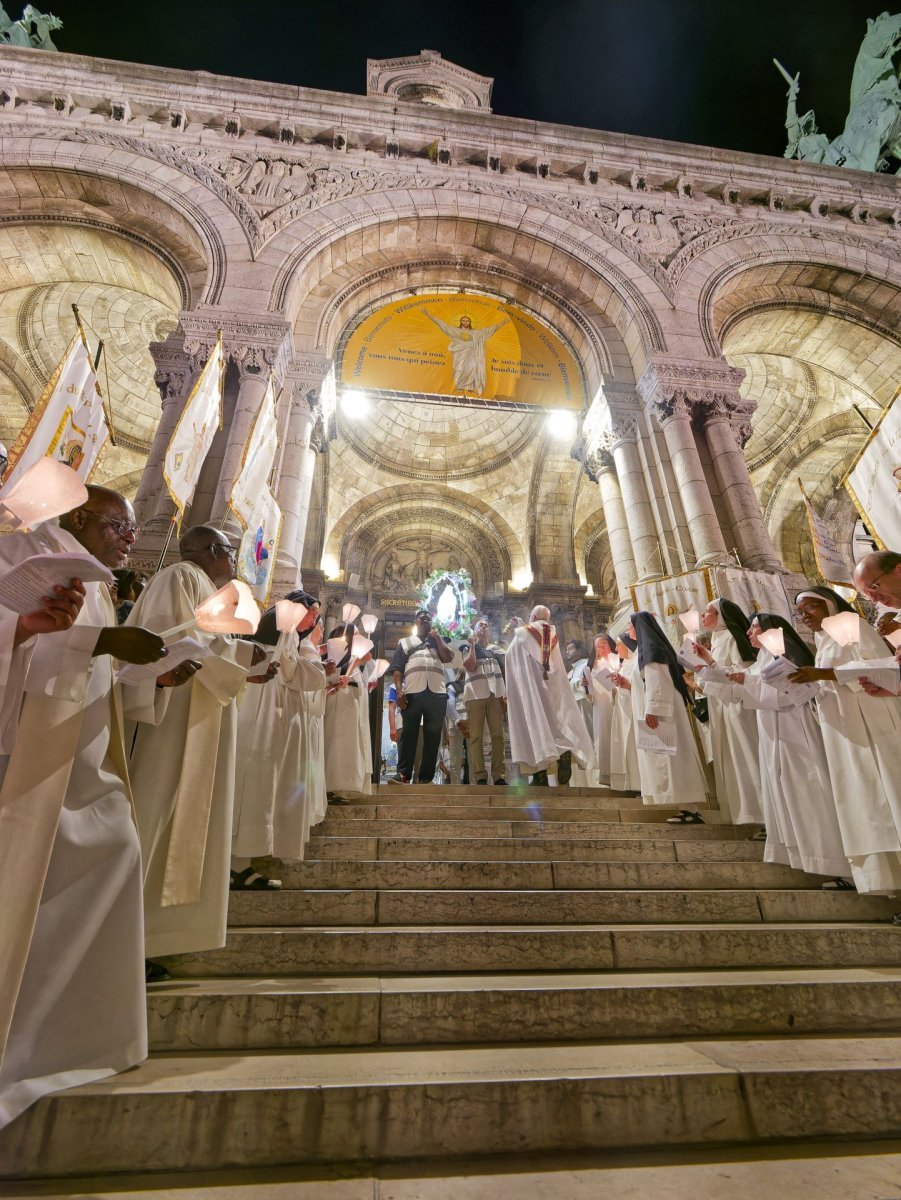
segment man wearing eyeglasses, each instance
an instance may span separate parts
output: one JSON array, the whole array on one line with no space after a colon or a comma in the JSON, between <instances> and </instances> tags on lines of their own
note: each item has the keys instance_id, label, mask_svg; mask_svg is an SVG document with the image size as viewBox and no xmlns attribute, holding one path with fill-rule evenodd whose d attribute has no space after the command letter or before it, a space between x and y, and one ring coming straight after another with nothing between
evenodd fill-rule
<instances>
[{"instance_id":1,"label":"man wearing eyeglasses","mask_svg":"<svg viewBox=\"0 0 901 1200\"><path fill-rule=\"evenodd\" d=\"M147 1055L139 840L132 818L120 701L112 660L151 664L166 655L162 639L143 628L119 629L106 585L72 578L45 598L40 610L22 616L0 609L0 661L4 722L0 767L0 971L0 1128L44 1094L104 1077L137 1064ZM111 570L126 564L136 533L131 505L113 490L90 486L86 503L60 518L0 539L0 570L37 554L90 554Z\"/></svg>"},{"instance_id":2,"label":"man wearing eyeglasses","mask_svg":"<svg viewBox=\"0 0 901 1200\"><path fill-rule=\"evenodd\" d=\"M901 553L889 551L876 551L868 554L861 558L855 567L854 582L859 591L873 602L897 609L901 608ZM863 679L860 685L872 696L889 696L897 694L881 688ZM901 647L896 652L896 659L901 667Z\"/></svg>"},{"instance_id":3,"label":"man wearing eyeglasses","mask_svg":"<svg viewBox=\"0 0 901 1200\"><path fill-rule=\"evenodd\" d=\"M145 938L149 982L166 978L166 969L153 961L154 957L216 948L224 945L229 890L237 719L236 698L244 682L265 683L278 669L271 665L265 676L248 677L247 671L266 656L263 650L249 641L209 635L192 626L185 633L203 644L210 653L200 664L186 664L192 675L187 685L172 692L145 686L130 689L136 696L128 714L138 721L130 761L144 869ZM161 632L193 620L195 608L236 576L236 552L223 531L207 525L191 527L179 541L180 560L153 575L129 614L125 628L138 624Z\"/></svg>"}]
</instances>

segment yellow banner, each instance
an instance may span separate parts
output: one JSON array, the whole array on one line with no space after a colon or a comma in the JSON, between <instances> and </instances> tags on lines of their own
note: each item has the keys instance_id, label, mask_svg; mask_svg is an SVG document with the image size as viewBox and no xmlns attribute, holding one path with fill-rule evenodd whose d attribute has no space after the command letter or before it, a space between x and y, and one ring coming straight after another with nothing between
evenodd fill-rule
<instances>
[{"instance_id":1,"label":"yellow banner","mask_svg":"<svg viewBox=\"0 0 901 1200\"><path fill-rule=\"evenodd\" d=\"M413 296L387 304L368 316L351 334L343 353L341 377L344 386L401 393L412 396L468 397L582 410L585 390L576 358L558 335L532 315L487 296L434 294Z\"/></svg>"}]
</instances>

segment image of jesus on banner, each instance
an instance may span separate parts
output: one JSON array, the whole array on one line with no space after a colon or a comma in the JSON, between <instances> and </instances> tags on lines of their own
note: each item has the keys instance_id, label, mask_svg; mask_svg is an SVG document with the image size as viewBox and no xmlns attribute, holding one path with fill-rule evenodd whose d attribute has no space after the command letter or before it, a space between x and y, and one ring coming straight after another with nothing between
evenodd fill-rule
<instances>
[{"instance_id":1,"label":"image of jesus on banner","mask_svg":"<svg viewBox=\"0 0 901 1200\"><path fill-rule=\"evenodd\" d=\"M429 309L423 308L422 313L445 333L450 340L449 346L453 367L454 387L461 391L478 395L483 393L486 381L486 344L489 338L511 320L507 317L496 324L480 328L473 328L472 321L468 315L461 316L456 327L434 315Z\"/></svg>"}]
</instances>

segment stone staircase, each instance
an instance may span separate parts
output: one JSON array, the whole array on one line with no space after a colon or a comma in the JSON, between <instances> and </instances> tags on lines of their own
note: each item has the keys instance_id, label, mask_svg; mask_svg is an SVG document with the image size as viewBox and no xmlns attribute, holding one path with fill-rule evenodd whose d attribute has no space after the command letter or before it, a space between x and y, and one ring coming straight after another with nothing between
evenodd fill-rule
<instances>
[{"instance_id":1,"label":"stone staircase","mask_svg":"<svg viewBox=\"0 0 901 1200\"><path fill-rule=\"evenodd\" d=\"M0 1136L0 1179L52 1180L56 1177L371 1162L696 1147L698 1157L717 1147L821 1138L884 1138L901 1131L901 931L886 923L894 902L820 889L820 880L761 862L763 845L728 825L667 826L672 810L644 808L632 798L586 789L386 787L376 796L331 809L302 863L273 864L285 890L232 896L229 939L223 950L169 959L174 979L149 989L151 1059L135 1071L43 1100ZM51 1184L59 1194L84 1194L74 1181Z\"/></svg>"}]
</instances>

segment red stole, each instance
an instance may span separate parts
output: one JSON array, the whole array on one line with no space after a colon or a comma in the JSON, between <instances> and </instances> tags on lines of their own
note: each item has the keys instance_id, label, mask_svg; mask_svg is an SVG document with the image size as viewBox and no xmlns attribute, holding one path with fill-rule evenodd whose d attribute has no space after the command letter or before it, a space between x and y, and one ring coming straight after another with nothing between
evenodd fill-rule
<instances>
[{"instance_id":1,"label":"red stole","mask_svg":"<svg viewBox=\"0 0 901 1200\"><path fill-rule=\"evenodd\" d=\"M551 633L552 627L547 623L540 623L538 627L528 624L524 627L540 647L541 655L541 663L544 681L548 679L551 652L558 644L557 632Z\"/></svg>"}]
</instances>

